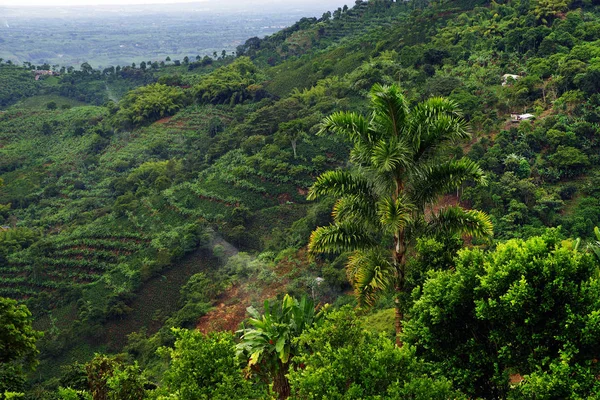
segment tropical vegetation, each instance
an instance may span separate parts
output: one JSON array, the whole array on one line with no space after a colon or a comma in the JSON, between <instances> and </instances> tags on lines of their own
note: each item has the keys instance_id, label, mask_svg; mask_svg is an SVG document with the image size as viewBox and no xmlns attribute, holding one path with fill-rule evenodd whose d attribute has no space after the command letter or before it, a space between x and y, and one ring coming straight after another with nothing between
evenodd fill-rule
<instances>
[{"instance_id":1,"label":"tropical vegetation","mask_svg":"<svg viewBox=\"0 0 600 400\"><path fill-rule=\"evenodd\" d=\"M251 38L233 55L217 54L194 60L96 68L85 62L77 69L55 67L59 75L39 75L53 66L0 61L0 327L0 398L61 399L333 398L338 399L459 398L510 399L574 399L598 397L598 288L600 207L598 45L600 38L600 5L595 1L361 1L299 22L267 38Z\"/></svg>"}]
</instances>

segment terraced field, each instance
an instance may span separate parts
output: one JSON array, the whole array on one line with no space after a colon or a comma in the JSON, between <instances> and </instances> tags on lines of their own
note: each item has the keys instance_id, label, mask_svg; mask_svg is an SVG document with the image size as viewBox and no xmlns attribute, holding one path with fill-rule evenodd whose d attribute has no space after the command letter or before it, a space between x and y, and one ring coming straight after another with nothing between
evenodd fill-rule
<instances>
[{"instance_id":1,"label":"terraced field","mask_svg":"<svg viewBox=\"0 0 600 400\"><path fill-rule=\"evenodd\" d=\"M109 271L115 266L142 249L148 244L149 239L143 235L132 232L124 232L117 235L77 235L58 238L48 243L45 249L45 256L40 257L36 255L34 250L27 250L11 255L7 264L0 267L0 295L18 299L25 299L42 291L50 292L89 284L99 280L103 273Z\"/></svg>"}]
</instances>

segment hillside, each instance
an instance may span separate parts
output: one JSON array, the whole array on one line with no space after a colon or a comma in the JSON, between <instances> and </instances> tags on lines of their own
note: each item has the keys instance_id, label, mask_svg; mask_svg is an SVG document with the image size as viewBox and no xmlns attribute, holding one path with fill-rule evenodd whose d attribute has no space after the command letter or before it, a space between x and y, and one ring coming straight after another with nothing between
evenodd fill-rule
<instances>
[{"instance_id":1,"label":"hillside","mask_svg":"<svg viewBox=\"0 0 600 400\"><path fill-rule=\"evenodd\" d=\"M446 97L458 105L470 127L471 139L445 148L444 155L455 160L464 156L479 163L487 177L487 186L466 184L444 194L444 205L458 204L488 213L494 226L494 243L466 243L491 249L504 240L546 236L549 228L561 227L552 243L568 238L581 238L581 248L595 240L594 227L600 226L600 167L598 125L600 118L600 3L593 1L536 2L510 1L396 2L381 0L365 2L307 19L263 39L252 38L237 48L237 55L94 70L89 64L35 80L31 65L0 64L0 240L0 295L24 302L34 314L34 327L47 333L39 342L41 364L28 385L49 398L59 386L76 385L70 373L100 352L124 353L128 362L136 361L152 382L161 383L166 366L155 353L160 346L173 346L177 337L170 328L234 327L243 321L245 306L260 306L263 300L308 293L317 303L354 304L344 266L348 255L312 257L305 252L312 230L331 222L332 198L310 203L305 196L320 174L347 165L352 144L338 135L318 133L322 119L338 111L366 113L372 85L399 83L410 106L435 95ZM415 262L450 263L462 240L437 237L431 251L412 254ZM393 294L386 294L366 320L387 334L394 328L384 312L393 305ZM407 277L418 292L428 274ZM532 114L520 121L512 115ZM406 295L406 310L413 303Z\"/></svg>"}]
</instances>

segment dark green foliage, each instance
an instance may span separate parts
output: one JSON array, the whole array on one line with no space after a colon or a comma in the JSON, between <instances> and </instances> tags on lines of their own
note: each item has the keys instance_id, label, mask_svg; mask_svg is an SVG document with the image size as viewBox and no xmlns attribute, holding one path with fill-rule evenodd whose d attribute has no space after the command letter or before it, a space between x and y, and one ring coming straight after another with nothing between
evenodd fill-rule
<instances>
[{"instance_id":1,"label":"dark green foliage","mask_svg":"<svg viewBox=\"0 0 600 400\"><path fill-rule=\"evenodd\" d=\"M25 373L30 370L35 369L38 362L37 357L39 352L36 346L37 340L42 337L42 333L37 331L32 328L32 316L28 308L24 305L19 305L13 300L0 297L0 396L5 392L19 392L24 388L25 378Z\"/></svg>"},{"instance_id":2,"label":"dark green foliage","mask_svg":"<svg viewBox=\"0 0 600 400\"><path fill-rule=\"evenodd\" d=\"M512 240L498 246L494 252L486 253L479 250L465 250L459 253L455 271L432 272L422 289L414 292L415 302L410 312L411 318L406 324L404 338L410 344L416 346L417 355L440 366L459 389L473 396L489 398L506 396L509 391L509 374L522 374L526 381L517 388L517 392L525 395L539 387L545 391L560 390L586 397L598 390L597 381L598 367L592 361L600 351L597 340L592 338L599 334L595 316L600 305L597 275L598 266L591 256L578 250L576 242L560 242L556 231L549 231L542 237L535 237L526 241ZM558 383L568 369L578 383L568 389L571 379Z\"/></svg>"},{"instance_id":3,"label":"dark green foliage","mask_svg":"<svg viewBox=\"0 0 600 400\"><path fill-rule=\"evenodd\" d=\"M146 397L144 388L145 380L137 364L131 365L125 365L122 361L115 357L97 354L86 366L88 388L94 400L141 400Z\"/></svg>"},{"instance_id":4,"label":"dark green foliage","mask_svg":"<svg viewBox=\"0 0 600 400\"><path fill-rule=\"evenodd\" d=\"M5 263L9 254L19 251L28 247L39 239L40 235L39 233L28 228L22 227L16 227L14 228L10 228L0 229L0 263Z\"/></svg>"},{"instance_id":5,"label":"dark green foliage","mask_svg":"<svg viewBox=\"0 0 600 400\"><path fill-rule=\"evenodd\" d=\"M0 109L14 103L21 98L32 96L38 93L42 82L35 81L33 73L25 68L0 63Z\"/></svg>"}]
</instances>

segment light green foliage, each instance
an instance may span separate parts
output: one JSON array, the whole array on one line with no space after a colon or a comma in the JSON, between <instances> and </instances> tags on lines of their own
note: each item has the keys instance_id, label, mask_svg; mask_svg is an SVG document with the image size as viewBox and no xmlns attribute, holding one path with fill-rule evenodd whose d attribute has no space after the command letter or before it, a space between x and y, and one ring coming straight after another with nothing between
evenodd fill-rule
<instances>
[{"instance_id":1,"label":"light green foliage","mask_svg":"<svg viewBox=\"0 0 600 400\"><path fill-rule=\"evenodd\" d=\"M199 331L191 330L174 330L177 339L173 348L165 348L161 349L162 354L167 355L170 359L169 367L165 373L163 384L149 397L158 400L176 399L183 400L198 400L209 399L220 400L265 398L264 387L245 379L235 354L235 344L233 335L228 332L212 333L206 336Z\"/></svg>"},{"instance_id":2,"label":"light green foliage","mask_svg":"<svg viewBox=\"0 0 600 400\"><path fill-rule=\"evenodd\" d=\"M533 12L537 19L540 19L543 23L547 23L561 12L565 11L572 0L535 0L533 3Z\"/></svg>"},{"instance_id":3,"label":"light green foliage","mask_svg":"<svg viewBox=\"0 0 600 400\"><path fill-rule=\"evenodd\" d=\"M410 312L411 318L405 327L404 340L417 348L417 355L440 366L458 388L473 396L481 397L505 396L509 392L508 375L512 372L527 376L520 393L530 393L539 386L550 392L553 386L562 393L571 393L586 397L598 391L597 382L593 377L600 372L592 359L600 350L596 336L600 334L597 322L600 303L600 282L596 279L598 266L590 256L577 250L574 242L560 242L556 231L548 231L544 236L532 238L526 241L512 240L499 245L495 251L486 253L480 250L462 250L456 261L456 271L442 271L431 273L422 290L414 290L415 303ZM574 377L561 383L560 379L569 375Z\"/></svg>"},{"instance_id":4,"label":"light green foliage","mask_svg":"<svg viewBox=\"0 0 600 400\"><path fill-rule=\"evenodd\" d=\"M185 95L182 89L175 87L171 87L159 83L141 87L130 92L123 98L119 104L120 108L116 115L120 123L130 123L134 125L139 125L152 122L166 116L172 115L178 110L183 107L185 100Z\"/></svg>"},{"instance_id":5,"label":"light green foliage","mask_svg":"<svg viewBox=\"0 0 600 400\"><path fill-rule=\"evenodd\" d=\"M248 57L240 57L229 65L216 70L212 73L204 77L200 83L194 86L194 92L199 101L206 103L235 105L249 99L262 97L262 87L260 84L264 77Z\"/></svg>"},{"instance_id":6,"label":"light green foliage","mask_svg":"<svg viewBox=\"0 0 600 400\"><path fill-rule=\"evenodd\" d=\"M560 145L552 156L549 157L550 161L554 164L559 171L566 176L571 176L576 175L581 172L581 170L590 164L588 157L579 150L573 147Z\"/></svg>"},{"instance_id":7,"label":"light green foliage","mask_svg":"<svg viewBox=\"0 0 600 400\"><path fill-rule=\"evenodd\" d=\"M262 315L254 308L247 309L251 316L247 323L253 327L243 329L241 340L237 347L237 351L239 355L248 359L247 370L248 374L256 374L265 378L273 384L273 390L277 395L279 399L286 399L290 394L290 388L286 375L290 370L294 358L300 350L295 340L302 332L318 322L321 318L322 311L316 313L314 303L305 296L300 301L286 294L280 304L273 304L268 301L264 302L264 311Z\"/></svg>"},{"instance_id":8,"label":"light green foliage","mask_svg":"<svg viewBox=\"0 0 600 400\"><path fill-rule=\"evenodd\" d=\"M182 163L176 160L167 160L169 161L146 162L141 165L129 173L127 180L129 187L133 191L140 191L140 189L151 189L160 191L170 186L173 180L181 173Z\"/></svg>"},{"instance_id":9,"label":"light green foliage","mask_svg":"<svg viewBox=\"0 0 600 400\"><path fill-rule=\"evenodd\" d=\"M362 322L351 309L345 308L326 315L323 323L304 332L296 341L302 350L296 361L298 368L291 370L289 375L293 394L292 399L398 399L402 398L419 399L436 399L463 398L453 390L449 381L443 378L437 379L429 377L427 366L418 360L408 346L399 349L392 340L366 330Z\"/></svg>"},{"instance_id":10,"label":"light green foliage","mask_svg":"<svg viewBox=\"0 0 600 400\"><path fill-rule=\"evenodd\" d=\"M66 388L60 387L57 394L60 400L93 400L92 395L88 392L80 390L76 390L71 388Z\"/></svg>"}]
</instances>

